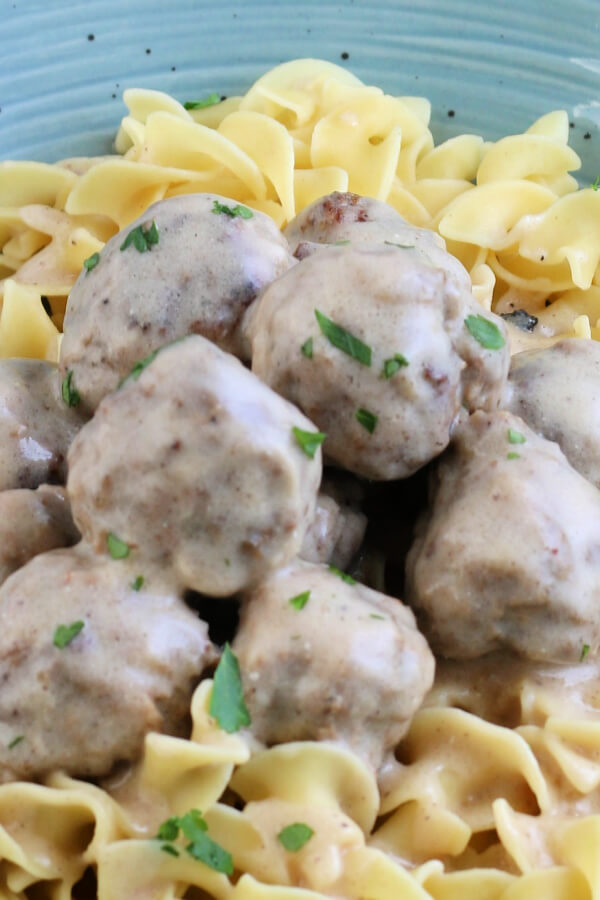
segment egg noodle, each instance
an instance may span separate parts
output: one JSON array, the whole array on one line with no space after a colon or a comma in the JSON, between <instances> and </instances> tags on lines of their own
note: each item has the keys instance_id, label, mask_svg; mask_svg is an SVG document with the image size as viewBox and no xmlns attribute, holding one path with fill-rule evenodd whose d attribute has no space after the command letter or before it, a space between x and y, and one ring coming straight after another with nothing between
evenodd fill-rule
<instances>
[{"instance_id":1,"label":"egg noodle","mask_svg":"<svg viewBox=\"0 0 600 900\"><path fill-rule=\"evenodd\" d=\"M473 665L440 664L435 686L398 750L399 761L376 775L350 752L326 743L295 743L257 751L244 734L225 734L208 713L212 682L205 679L193 695L191 739L148 734L143 758L128 775L99 786L55 773L43 784L17 783L0 786L0 899L96 897L101 900L195 898L230 900L308 900L334 896L354 900L523 900L600 900L600 693L593 688L600 674L594 660L572 667L522 665L515 670L499 661L495 674ZM518 347L549 343L567 335L600 339L600 189L579 187L572 174L581 163L567 142L569 125L565 112L550 112L524 132L489 144L477 135L460 135L435 147L429 127L430 105L424 98L389 96L329 62L299 59L267 72L245 95L188 109L167 94L135 88L124 93L128 110L116 138L117 155L56 163L10 162L0 163L0 355L57 359L66 299L86 259L155 201L186 192L216 192L270 215L280 227L322 194L348 190L386 201L411 223L438 231L471 275L474 295L484 308L506 313L522 307L539 319L535 336L520 332ZM161 821L200 809L213 839L233 854L234 878L154 838ZM277 835L292 823L306 823L315 833L296 853L284 847Z\"/></svg>"}]
</instances>

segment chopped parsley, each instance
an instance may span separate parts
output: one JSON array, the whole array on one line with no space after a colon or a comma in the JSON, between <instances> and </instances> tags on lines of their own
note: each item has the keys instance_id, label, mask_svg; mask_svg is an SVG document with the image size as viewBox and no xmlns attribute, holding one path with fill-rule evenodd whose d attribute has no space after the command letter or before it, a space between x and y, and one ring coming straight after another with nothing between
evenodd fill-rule
<instances>
[{"instance_id":1,"label":"chopped parsley","mask_svg":"<svg viewBox=\"0 0 600 900\"><path fill-rule=\"evenodd\" d=\"M234 207L230 207L215 200L213 203L212 212L216 214L223 214L233 218L238 217L244 219L249 219L253 217L253 211L242 205L238 204Z\"/></svg>"},{"instance_id":2,"label":"chopped parsley","mask_svg":"<svg viewBox=\"0 0 600 900\"><path fill-rule=\"evenodd\" d=\"M290 852L297 852L302 849L314 833L313 829L305 823L294 823L282 829L277 836L278 840L282 844L284 848Z\"/></svg>"},{"instance_id":3,"label":"chopped parsley","mask_svg":"<svg viewBox=\"0 0 600 900\"><path fill-rule=\"evenodd\" d=\"M345 246L350 244L351 243L350 239L343 239L341 240L335 241L332 246Z\"/></svg>"},{"instance_id":4,"label":"chopped parsley","mask_svg":"<svg viewBox=\"0 0 600 900\"><path fill-rule=\"evenodd\" d=\"M186 852L195 859L202 862L214 870L227 875L232 875L234 870L232 855L208 836L208 825L199 810L192 809L181 817L170 817L159 827L156 839L166 842L161 845L161 850L177 857L181 854L172 842L179 837L180 831L189 842L185 847Z\"/></svg>"},{"instance_id":5,"label":"chopped parsley","mask_svg":"<svg viewBox=\"0 0 600 900\"><path fill-rule=\"evenodd\" d=\"M333 346L342 351L363 365L369 367L371 364L371 357L372 353L371 348L344 328L331 320L317 309L315 309L315 316L319 325L321 332Z\"/></svg>"},{"instance_id":6,"label":"chopped parsley","mask_svg":"<svg viewBox=\"0 0 600 900\"><path fill-rule=\"evenodd\" d=\"M600 175L597 175L593 182L591 183L591 187L594 191L598 191L598 190L600 186Z\"/></svg>"},{"instance_id":7,"label":"chopped parsley","mask_svg":"<svg viewBox=\"0 0 600 900\"><path fill-rule=\"evenodd\" d=\"M288 603L295 609L299 611L303 609L308 601L309 600L311 591L308 590L289 599Z\"/></svg>"},{"instance_id":8,"label":"chopped parsley","mask_svg":"<svg viewBox=\"0 0 600 900\"><path fill-rule=\"evenodd\" d=\"M502 348L505 344L505 339L496 324L485 317L481 315L469 315L465 320L465 325L467 329L477 342L486 349L490 349L494 350Z\"/></svg>"},{"instance_id":9,"label":"chopped parsley","mask_svg":"<svg viewBox=\"0 0 600 900\"><path fill-rule=\"evenodd\" d=\"M250 715L244 701L239 664L237 658L227 642L214 675L214 681L209 708L209 712L223 730L229 733L237 732L241 727L251 725Z\"/></svg>"},{"instance_id":10,"label":"chopped parsley","mask_svg":"<svg viewBox=\"0 0 600 900\"><path fill-rule=\"evenodd\" d=\"M11 750L23 741L25 736L21 734L14 737L7 746L7 749Z\"/></svg>"},{"instance_id":11,"label":"chopped parsley","mask_svg":"<svg viewBox=\"0 0 600 900\"><path fill-rule=\"evenodd\" d=\"M313 338L309 337L304 343L301 347L301 353L309 359L313 359Z\"/></svg>"},{"instance_id":12,"label":"chopped parsley","mask_svg":"<svg viewBox=\"0 0 600 900\"><path fill-rule=\"evenodd\" d=\"M514 444L522 444L526 442L526 437L522 433L512 427L508 429L507 435L509 443Z\"/></svg>"},{"instance_id":13,"label":"chopped parsley","mask_svg":"<svg viewBox=\"0 0 600 900\"><path fill-rule=\"evenodd\" d=\"M83 261L83 266L86 270L86 274L93 270L100 261L100 256L99 252L95 252Z\"/></svg>"},{"instance_id":14,"label":"chopped parsley","mask_svg":"<svg viewBox=\"0 0 600 900\"><path fill-rule=\"evenodd\" d=\"M403 354L397 353L392 357L385 360L383 365L382 376L389 380L399 369L408 366L409 362Z\"/></svg>"},{"instance_id":15,"label":"chopped parsley","mask_svg":"<svg viewBox=\"0 0 600 900\"><path fill-rule=\"evenodd\" d=\"M382 615L374 613L370 613L369 616L370 618L378 620L385 620L386 617Z\"/></svg>"},{"instance_id":16,"label":"chopped parsley","mask_svg":"<svg viewBox=\"0 0 600 900\"><path fill-rule=\"evenodd\" d=\"M58 625L55 630L53 638L53 645L59 649L63 649L71 643L77 635L81 632L84 627L84 623L81 619L68 625Z\"/></svg>"},{"instance_id":17,"label":"chopped parsley","mask_svg":"<svg viewBox=\"0 0 600 900\"><path fill-rule=\"evenodd\" d=\"M509 452L506 457L508 460L512 460L521 458L520 454L515 452Z\"/></svg>"},{"instance_id":18,"label":"chopped parsley","mask_svg":"<svg viewBox=\"0 0 600 900\"><path fill-rule=\"evenodd\" d=\"M384 244L397 247L397 248L406 249L415 249L415 245L406 245L386 240L385 239Z\"/></svg>"},{"instance_id":19,"label":"chopped parsley","mask_svg":"<svg viewBox=\"0 0 600 900\"><path fill-rule=\"evenodd\" d=\"M110 555L113 559L118 560L129 557L130 549L129 545L119 538L112 532L107 535L107 548Z\"/></svg>"},{"instance_id":20,"label":"chopped parsley","mask_svg":"<svg viewBox=\"0 0 600 900\"><path fill-rule=\"evenodd\" d=\"M372 435L377 425L378 419L377 415L363 408L359 408L356 412L355 417L359 424L369 432Z\"/></svg>"},{"instance_id":21,"label":"chopped parsley","mask_svg":"<svg viewBox=\"0 0 600 900\"><path fill-rule=\"evenodd\" d=\"M292 432L298 445L309 459L314 459L317 450L326 438L326 434L321 432L311 432L305 431L293 425Z\"/></svg>"},{"instance_id":22,"label":"chopped parsley","mask_svg":"<svg viewBox=\"0 0 600 900\"><path fill-rule=\"evenodd\" d=\"M336 575L348 584L353 585L357 583L355 579L350 575L344 572L335 566L333 565L329 565L329 571Z\"/></svg>"},{"instance_id":23,"label":"chopped parsley","mask_svg":"<svg viewBox=\"0 0 600 900\"><path fill-rule=\"evenodd\" d=\"M136 250L141 253L151 250L152 246L158 244L159 240L159 232L155 221L153 220L151 226L145 229L142 224L131 230L121 245L119 250L123 251L133 245Z\"/></svg>"},{"instance_id":24,"label":"chopped parsley","mask_svg":"<svg viewBox=\"0 0 600 900\"><path fill-rule=\"evenodd\" d=\"M75 407L81 402L81 397L79 393L75 388L73 384L73 370L68 370L62 382L61 391L62 401L69 407Z\"/></svg>"},{"instance_id":25,"label":"chopped parsley","mask_svg":"<svg viewBox=\"0 0 600 900\"><path fill-rule=\"evenodd\" d=\"M187 110L203 109L217 104L221 102L219 93L214 92L202 99L183 102L184 108Z\"/></svg>"},{"instance_id":26,"label":"chopped parsley","mask_svg":"<svg viewBox=\"0 0 600 900\"><path fill-rule=\"evenodd\" d=\"M138 379L145 368L149 366L155 359L162 348L157 348L141 360L137 361L134 365L129 374L124 377L119 384L119 387L121 387L130 380L134 381Z\"/></svg>"},{"instance_id":27,"label":"chopped parsley","mask_svg":"<svg viewBox=\"0 0 600 900\"><path fill-rule=\"evenodd\" d=\"M588 644L584 644L581 651L580 660L581 662L584 661L588 654L590 650L590 645Z\"/></svg>"},{"instance_id":28,"label":"chopped parsley","mask_svg":"<svg viewBox=\"0 0 600 900\"><path fill-rule=\"evenodd\" d=\"M139 592L143 586L145 581L144 576L138 575L133 581L130 586L133 591Z\"/></svg>"}]
</instances>

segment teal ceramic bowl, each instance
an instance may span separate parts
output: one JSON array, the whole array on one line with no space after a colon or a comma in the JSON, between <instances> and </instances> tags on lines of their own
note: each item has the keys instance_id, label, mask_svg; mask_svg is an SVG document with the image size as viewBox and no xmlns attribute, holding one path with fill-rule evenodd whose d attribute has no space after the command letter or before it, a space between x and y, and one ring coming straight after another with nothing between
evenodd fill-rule
<instances>
[{"instance_id":1,"label":"teal ceramic bowl","mask_svg":"<svg viewBox=\"0 0 600 900\"><path fill-rule=\"evenodd\" d=\"M183 100L214 91L224 94L243 93L258 76L277 63L299 57L319 57L345 65L365 82L377 84L390 93L426 95L433 103L432 125L436 141L464 132L475 132L490 140L525 129L536 117L555 108L567 109L571 123L571 144L582 158L581 184L589 183L600 171L600 0L507 0L494 4L463 0L282 0L269 2L217 0L87 0L0 0L0 159L34 159L52 162L65 156L108 153L123 111L122 89L135 86L164 90Z\"/></svg>"}]
</instances>

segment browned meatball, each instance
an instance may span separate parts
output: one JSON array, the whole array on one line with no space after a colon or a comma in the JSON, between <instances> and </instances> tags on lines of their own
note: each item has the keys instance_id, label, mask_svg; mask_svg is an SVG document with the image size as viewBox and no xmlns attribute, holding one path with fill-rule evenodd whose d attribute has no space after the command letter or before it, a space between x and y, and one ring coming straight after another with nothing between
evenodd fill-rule
<instances>
[{"instance_id":1,"label":"browned meatball","mask_svg":"<svg viewBox=\"0 0 600 900\"><path fill-rule=\"evenodd\" d=\"M330 563L344 570L353 559L359 549L365 533L367 522L366 516L358 509L350 504L341 502L323 490L318 493L315 515L308 528L299 554L302 559L315 563Z\"/></svg>"},{"instance_id":2,"label":"browned meatball","mask_svg":"<svg viewBox=\"0 0 600 900\"><path fill-rule=\"evenodd\" d=\"M526 421L531 428L548 439L557 442L574 468L600 489L600 343L594 340L566 339L546 349L518 353L512 357L507 388L506 407Z\"/></svg>"},{"instance_id":3,"label":"browned meatball","mask_svg":"<svg viewBox=\"0 0 600 900\"><path fill-rule=\"evenodd\" d=\"M66 312L60 362L62 375L70 371L84 408L93 412L104 395L115 389L134 364L165 343L191 333L201 334L225 349L243 356L248 354L239 327L242 316L262 288L293 264L286 242L271 219L260 212L253 212L228 199L210 194L190 194L158 202L108 242L100 254L99 262L90 270L84 269L70 294ZM133 243L124 248L125 240L141 228L141 253ZM154 223L156 243L144 241ZM243 208L246 218L232 213Z\"/></svg>"},{"instance_id":4,"label":"browned meatball","mask_svg":"<svg viewBox=\"0 0 600 900\"><path fill-rule=\"evenodd\" d=\"M69 502L66 492L63 488L44 485L35 490L21 489L0 492L0 583L6 580L9 575L37 555L56 548L69 546L79 541L80 535L72 519Z\"/></svg>"},{"instance_id":5,"label":"browned meatball","mask_svg":"<svg viewBox=\"0 0 600 900\"><path fill-rule=\"evenodd\" d=\"M144 569L145 582L139 591L132 588L140 571L127 560L114 561L91 553L81 546L70 550L58 550L36 557L3 584L0 593L0 781L37 778L58 769L81 776L106 775L117 761L133 761L141 755L144 737L150 730L185 736L191 693L207 664L216 656L207 635L207 627L186 606L156 569ZM62 625L71 631L56 631Z\"/></svg>"},{"instance_id":6,"label":"browned meatball","mask_svg":"<svg viewBox=\"0 0 600 900\"><path fill-rule=\"evenodd\" d=\"M0 491L18 488L35 488L46 482L63 483L66 479L66 455L71 442L84 421L77 408L66 406L61 395L61 385L56 366L41 359L0 359Z\"/></svg>"},{"instance_id":7,"label":"browned meatball","mask_svg":"<svg viewBox=\"0 0 600 900\"><path fill-rule=\"evenodd\" d=\"M571 467L558 446L536 435L522 420L507 412L486 413L478 412L457 430L447 455L440 461L434 482L431 507L419 523L416 539L407 559L406 601L413 607L434 651L448 658L471 659L498 649L510 650L529 659L552 662L578 662L586 644L594 655L600 648L600 606L597 599L600 580L600 492Z\"/></svg>"},{"instance_id":8,"label":"browned meatball","mask_svg":"<svg viewBox=\"0 0 600 900\"><path fill-rule=\"evenodd\" d=\"M267 288L255 307L250 324L253 371L275 390L299 406L327 437L324 447L326 456L342 467L369 479L387 480L407 477L445 449L462 403L469 408L493 409L499 404L510 361L504 323L492 313L482 313L473 300L468 273L433 241L429 247L374 244L327 247L303 260ZM470 332L469 323L490 330L493 347L486 347Z\"/></svg>"},{"instance_id":9,"label":"browned meatball","mask_svg":"<svg viewBox=\"0 0 600 900\"><path fill-rule=\"evenodd\" d=\"M325 567L297 560L274 574L245 597L239 629L233 644L241 669L245 696L252 720L252 731L266 745L302 740L326 740L342 742L377 767L407 731L410 721L433 682L434 660L425 640L416 628L413 613L400 602L357 583L351 584Z\"/></svg>"},{"instance_id":10,"label":"browned meatball","mask_svg":"<svg viewBox=\"0 0 600 900\"><path fill-rule=\"evenodd\" d=\"M133 558L150 558L171 570L182 585L212 596L226 596L255 583L299 552L305 531L313 517L322 470L320 448L303 447L297 435L313 435L318 430L297 409L277 395L233 357L200 336L192 336L164 348L140 375L103 400L92 421L83 429L69 452L69 486L74 518L84 536L98 552L106 552L110 533L126 544Z\"/></svg>"}]
</instances>

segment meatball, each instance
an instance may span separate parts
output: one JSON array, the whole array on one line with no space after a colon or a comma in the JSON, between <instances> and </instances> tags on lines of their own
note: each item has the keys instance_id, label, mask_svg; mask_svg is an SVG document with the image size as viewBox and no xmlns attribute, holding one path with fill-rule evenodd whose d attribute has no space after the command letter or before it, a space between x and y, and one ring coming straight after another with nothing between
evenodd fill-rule
<instances>
[{"instance_id":1,"label":"meatball","mask_svg":"<svg viewBox=\"0 0 600 900\"><path fill-rule=\"evenodd\" d=\"M334 192L315 201L296 216L284 230L291 252L301 257L310 249L304 244L324 244L351 241L376 243L394 240L399 243L435 245L443 249L445 245L442 237L431 231L415 227L402 218L394 208L385 202L351 193Z\"/></svg>"},{"instance_id":2,"label":"meatball","mask_svg":"<svg viewBox=\"0 0 600 900\"><path fill-rule=\"evenodd\" d=\"M21 489L0 492L0 585L13 572L24 565L34 556L56 548L70 546L79 540L80 535L72 519L68 497L63 488L44 485L35 490Z\"/></svg>"},{"instance_id":3,"label":"meatball","mask_svg":"<svg viewBox=\"0 0 600 900\"><path fill-rule=\"evenodd\" d=\"M299 554L303 560L315 563L330 563L341 569L345 569L355 556L362 542L365 533L367 522L366 516L359 510L348 504L338 502L335 498L325 491L319 491L315 515L308 528Z\"/></svg>"},{"instance_id":4,"label":"meatball","mask_svg":"<svg viewBox=\"0 0 600 900\"><path fill-rule=\"evenodd\" d=\"M412 612L398 601L357 583L350 583L325 567L297 560L271 576L244 598L239 629L233 644L241 668L245 698L256 738L268 744L307 740L329 740L343 743L377 767L400 740L433 681L434 660L423 636L417 630Z\"/></svg>"},{"instance_id":5,"label":"meatball","mask_svg":"<svg viewBox=\"0 0 600 900\"><path fill-rule=\"evenodd\" d=\"M262 288L294 263L285 240L269 216L251 211L230 200L211 194L192 194L159 201L105 245L94 268L84 269L70 294L65 317L60 360L61 373L72 372L73 381L87 411L93 411L105 395L114 389L135 363L163 344L193 332L205 336L227 350L243 356L246 352L240 326L243 314ZM127 239L136 232L138 239L125 247Z\"/></svg>"},{"instance_id":6,"label":"meatball","mask_svg":"<svg viewBox=\"0 0 600 900\"><path fill-rule=\"evenodd\" d=\"M135 761L142 753L144 737L151 730L182 736L187 733L189 705L193 689L206 666L216 658L205 626L178 597L156 569L144 569L145 582L138 592L133 586L139 570L127 560L114 561L96 555L81 547L39 555L5 582L0 591L0 781L40 778L57 768L81 776L98 776L108 773L117 761Z\"/></svg>"},{"instance_id":7,"label":"meatball","mask_svg":"<svg viewBox=\"0 0 600 900\"><path fill-rule=\"evenodd\" d=\"M272 388L299 406L327 437L324 447L327 458L355 473L371 479L388 480L407 477L444 450L460 407L493 409L499 404L510 361L503 321L490 312L482 316L472 298L468 273L448 254L437 248L447 263L438 262L417 247L361 244L326 248L306 258L264 290L250 323L253 371ZM485 348L466 326L473 322L491 330L494 348Z\"/></svg>"},{"instance_id":8,"label":"meatball","mask_svg":"<svg viewBox=\"0 0 600 900\"><path fill-rule=\"evenodd\" d=\"M438 463L431 505L417 526L417 536L407 558L406 600L414 609L435 653L451 659L471 659L496 650L510 650L530 660L560 663L578 661L586 644L594 653L600 649L600 607L596 593L600 577L600 492L571 467L558 446L535 434L522 420L506 411L489 414L478 412L456 430L448 455Z\"/></svg>"},{"instance_id":9,"label":"meatball","mask_svg":"<svg viewBox=\"0 0 600 900\"><path fill-rule=\"evenodd\" d=\"M84 421L77 409L67 406L61 396L61 387L56 366L40 359L0 359L0 448L0 491L18 488L35 488L44 483L63 483L66 479L66 455L71 442Z\"/></svg>"},{"instance_id":10,"label":"meatball","mask_svg":"<svg viewBox=\"0 0 600 900\"><path fill-rule=\"evenodd\" d=\"M506 407L526 421L530 427L549 440L557 442L573 467L600 489L600 344L595 340L566 339L546 349L519 353L512 357L507 390Z\"/></svg>"},{"instance_id":11,"label":"meatball","mask_svg":"<svg viewBox=\"0 0 600 900\"><path fill-rule=\"evenodd\" d=\"M237 360L201 336L192 336L164 348L137 378L131 377L118 391L104 399L92 421L81 432L70 450L68 486L75 520L83 535L99 551L105 551L113 534L133 557L150 558L172 570L182 585L208 595L224 597L256 582L298 553L307 527L313 518L322 469L320 451L315 442L316 427L290 404L275 394Z\"/></svg>"}]
</instances>

